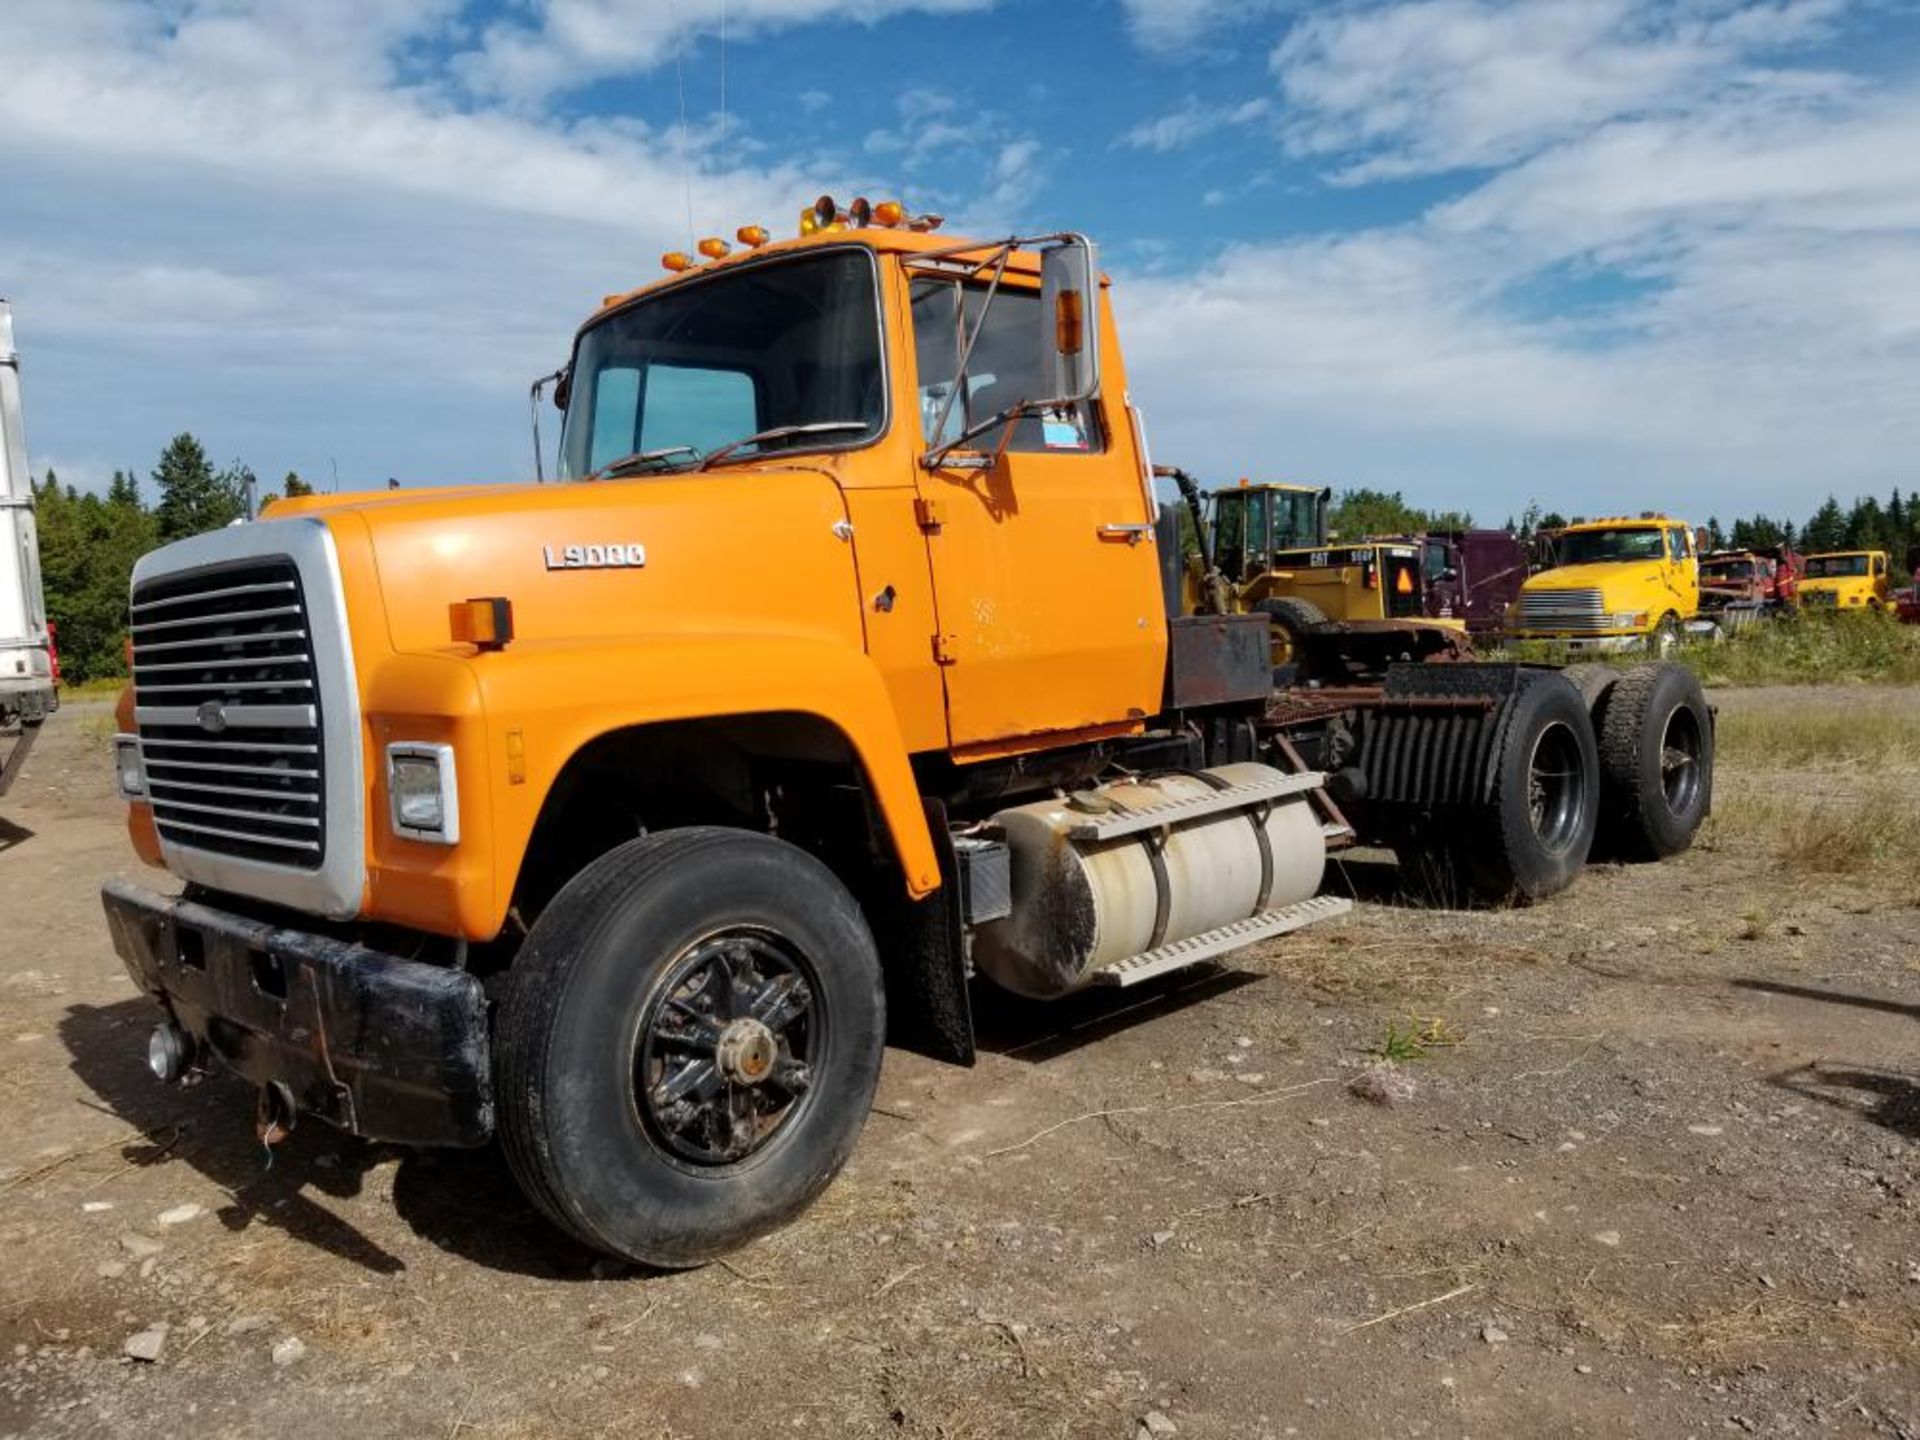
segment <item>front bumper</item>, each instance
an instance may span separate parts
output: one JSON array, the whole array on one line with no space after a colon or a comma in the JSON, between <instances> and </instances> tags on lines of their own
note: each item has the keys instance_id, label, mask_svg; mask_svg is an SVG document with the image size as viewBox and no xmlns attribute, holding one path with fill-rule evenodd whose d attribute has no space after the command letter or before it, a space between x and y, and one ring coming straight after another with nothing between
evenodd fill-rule
<instances>
[{"instance_id":1,"label":"front bumper","mask_svg":"<svg viewBox=\"0 0 1920 1440\"><path fill-rule=\"evenodd\" d=\"M115 880L103 888L102 899L116 950L134 978L208 1054L258 1086L285 1085L296 1107L356 1136L409 1144L477 1146L490 1139L494 1123L485 999L479 979L463 971L404 959L353 942L267 923L191 900L164 897Z\"/></svg>"},{"instance_id":2,"label":"front bumper","mask_svg":"<svg viewBox=\"0 0 1920 1440\"><path fill-rule=\"evenodd\" d=\"M1576 653L1609 653L1629 651L1644 648L1647 643L1646 633L1637 631L1620 634L1582 636L1543 632L1513 631L1508 634L1511 640L1546 643Z\"/></svg>"}]
</instances>

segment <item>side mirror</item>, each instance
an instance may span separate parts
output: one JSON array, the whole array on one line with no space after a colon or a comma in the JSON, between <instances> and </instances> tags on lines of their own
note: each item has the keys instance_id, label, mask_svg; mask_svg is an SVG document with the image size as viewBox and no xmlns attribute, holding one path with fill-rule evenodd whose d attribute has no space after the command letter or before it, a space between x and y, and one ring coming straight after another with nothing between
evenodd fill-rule
<instances>
[{"instance_id":1,"label":"side mirror","mask_svg":"<svg viewBox=\"0 0 1920 1440\"><path fill-rule=\"evenodd\" d=\"M568 408L570 393L571 371L570 366L559 372L552 395L552 402L555 408L563 412Z\"/></svg>"},{"instance_id":2,"label":"side mirror","mask_svg":"<svg viewBox=\"0 0 1920 1440\"><path fill-rule=\"evenodd\" d=\"M1084 237L1076 236L1042 253L1042 298L1041 373L1049 383L1049 403L1074 404L1094 398L1099 392L1099 274L1095 246Z\"/></svg>"}]
</instances>

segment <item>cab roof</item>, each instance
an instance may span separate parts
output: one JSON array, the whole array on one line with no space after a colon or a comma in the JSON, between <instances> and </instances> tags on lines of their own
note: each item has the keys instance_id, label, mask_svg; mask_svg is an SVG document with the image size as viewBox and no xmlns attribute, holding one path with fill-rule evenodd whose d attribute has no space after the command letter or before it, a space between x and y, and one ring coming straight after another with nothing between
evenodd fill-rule
<instances>
[{"instance_id":1,"label":"cab roof","mask_svg":"<svg viewBox=\"0 0 1920 1440\"><path fill-rule=\"evenodd\" d=\"M1611 528L1660 528L1679 526L1692 530L1687 521L1662 514L1642 514L1634 516L1601 517L1579 521L1565 527L1565 533Z\"/></svg>"},{"instance_id":2,"label":"cab roof","mask_svg":"<svg viewBox=\"0 0 1920 1440\"><path fill-rule=\"evenodd\" d=\"M948 254L956 261L987 258L1004 242L997 240L977 240L934 231L913 230L898 226L871 225L858 228L830 227L753 246L736 245L722 259L691 260L687 268L667 274L625 292L606 295L590 320L640 297L696 281L712 274L813 250L855 245L883 254L916 255ZM1008 258L1007 274L1038 279L1042 269L1038 252L1015 249ZM1104 274L1102 284L1110 283Z\"/></svg>"}]
</instances>

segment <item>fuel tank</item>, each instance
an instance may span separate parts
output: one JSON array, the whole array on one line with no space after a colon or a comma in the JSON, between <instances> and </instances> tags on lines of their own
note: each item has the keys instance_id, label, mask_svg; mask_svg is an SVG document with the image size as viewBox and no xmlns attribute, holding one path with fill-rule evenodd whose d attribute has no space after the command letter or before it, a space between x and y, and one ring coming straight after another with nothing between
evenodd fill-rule
<instances>
[{"instance_id":1,"label":"fuel tank","mask_svg":"<svg viewBox=\"0 0 1920 1440\"><path fill-rule=\"evenodd\" d=\"M1054 998L1079 988L1106 966L1308 899L1320 886L1325 862L1325 840L1308 796L1319 777L1296 777L1259 764L1232 764L1207 770L1134 778L999 812L990 819L1010 850L1012 913L975 930L972 957L977 968L1002 987L1033 998Z\"/></svg>"}]
</instances>

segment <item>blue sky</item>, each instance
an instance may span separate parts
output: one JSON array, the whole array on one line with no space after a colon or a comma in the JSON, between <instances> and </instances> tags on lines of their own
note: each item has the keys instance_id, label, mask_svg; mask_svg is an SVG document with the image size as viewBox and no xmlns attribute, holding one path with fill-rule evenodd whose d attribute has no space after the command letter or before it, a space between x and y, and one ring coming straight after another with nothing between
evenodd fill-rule
<instances>
[{"instance_id":1,"label":"blue sky","mask_svg":"<svg viewBox=\"0 0 1920 1440\"><path fill-rule=\"evenodd\" d=\"M530 467L524 386L561 359L573 328L601 294L652 278L660 251L701 235L756 220L784 233L815 193L895 195L972 230L1083 228L1101 242L1155 456L1224 480L1245 474L1384 487L1497 522L1532 500L1569 512L1668 506L1692 515L1810 511L1821 495L1920 487L1920 15L1912 0L1530 0L1384 0L1312 6L1265 0L512 0L11 0L0 8L1 291L15 302L34 464L95 487L118 465L145 470L179 428L275 482L288 468L341 487L521 478Z\"/></svg>"}]
</instances>

